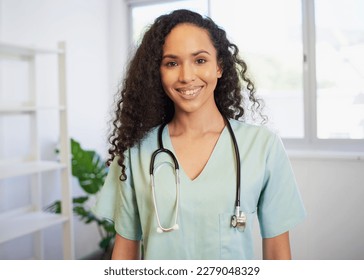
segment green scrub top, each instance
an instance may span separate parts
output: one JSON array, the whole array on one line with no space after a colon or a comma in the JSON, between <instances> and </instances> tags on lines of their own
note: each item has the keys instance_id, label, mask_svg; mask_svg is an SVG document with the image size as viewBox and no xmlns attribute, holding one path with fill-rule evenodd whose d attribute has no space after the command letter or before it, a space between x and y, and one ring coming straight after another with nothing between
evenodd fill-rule
<instances>
[{"instance_id":1,"label":"green scrub top","mask_svg":"<svg viewBox=\"0 0 364 280\"><path fill-rule=\"evenodd\" d=\"M157 233L158 226L153 201L149 170L152 153L158 148L158 128L154 128L140 143L127 151L125 160L127 181L119 181L121 170L116 158L112 163L104 185L100 192L95 206L93 210L96 215L113 220L118 234L130 240L143 240L145 259L254 259L252 225L256 213L259 221L261 236L266 239L287 232L305 217L305 212L289 160L279 137L263 126L256 126L233 120L229 120L234 132L239 146L241 167L241 209L247 216L247 226L243 232L231 227L230 222L235 210L236 186L236 163L233 142L226 126L222 132L206 165L198 177L191 181L180 165L180 197L178 219L179 229L169 232ZM176 199L175 173L172 165L164 164L157 168L162 163L173 162L169 156L163 153L158 155L155 162L156 170L155 175L156 199L162 227L171 227L174 222ZM167 126L164 130L162 136L164 147L174 152Z\"/></svg>"}]
</instances>

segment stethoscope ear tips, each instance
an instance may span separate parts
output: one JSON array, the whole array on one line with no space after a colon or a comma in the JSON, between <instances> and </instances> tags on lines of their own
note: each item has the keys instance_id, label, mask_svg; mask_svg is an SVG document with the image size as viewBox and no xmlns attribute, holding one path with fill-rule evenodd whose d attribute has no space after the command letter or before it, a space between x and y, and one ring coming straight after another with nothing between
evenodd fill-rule
<instances>
[{"instance_id":1,"label":"stethoscope ear tips","mask_svg":"<svg viewBox=\"0 0 364 280\"><path fill-rule=\"evenodd\" d=\"M156 229L157 233L163 233L163 230L159 227L157 227L157 231Z\"/></svg>"},{"instance_id":2,"label":"stethoscope ear tips","mask_svg":"<svg viewBox=\"0 0 364 280\"><path fill-rule=\"evenodd\" d=\"M174 231L175 230L178 230L179 229L179 225L177 224L176 224L172 227Z\"/></svg>"}]
</instances>

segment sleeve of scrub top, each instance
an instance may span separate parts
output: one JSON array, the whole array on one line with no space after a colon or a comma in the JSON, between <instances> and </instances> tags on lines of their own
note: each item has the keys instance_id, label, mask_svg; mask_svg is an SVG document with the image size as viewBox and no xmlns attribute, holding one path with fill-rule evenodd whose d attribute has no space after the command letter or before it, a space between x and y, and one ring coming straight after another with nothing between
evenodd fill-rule
<instances>
[{"instance_id":1,"label":"sleeve of scrub top","mask_svg":"<svg viewBox=\"0 0 364 280\"><path fill-rule=\"evenodd\" d=\"M287 155L280 138L274 134L272 143L266 161L266 168L263 188L259 199L258 208L258 216L260 227L262 238L270 238L281 234L291 229L305 218L306 214L293 172Z\"/></svg>"},{"instance_id":2,"label":"sleeve of scrub top","mask_svg":"<svg viewBox=\"0 0 364 280\"><path fill-rule=\"evenodd\" d=\"M104 184L100 191L95 205L93 211L97 216L112 220L115 225L115 229L117 233L125 238L132 240L141 240L141 229L138 209L137 206L134 188L132 186L131 181L130 168L127 163L129 158L125 158L125 162L127 170L127 181L120 181L119 177L121 173L121 168L117 162L117 158L115 158L111 164Z\"/></svg>"}]
</instances>

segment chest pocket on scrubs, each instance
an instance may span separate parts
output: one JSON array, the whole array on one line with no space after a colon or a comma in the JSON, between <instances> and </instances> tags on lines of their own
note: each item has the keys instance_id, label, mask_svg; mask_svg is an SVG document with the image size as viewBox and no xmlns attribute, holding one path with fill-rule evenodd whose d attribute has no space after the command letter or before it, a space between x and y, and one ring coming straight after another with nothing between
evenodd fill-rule
<instances>
[{"instance_id":1,"label":"chest pocket on scrubs","mask_svg":"<svg viewBox=\"0 0 364 280\"><path fill-rule=\"evenodd\" d=\"M246 227L244 231L240 231L236 228L231 227L231 221L232 213L223 213L219 215L220 254L221 259L228 259L232 260L235 259L252 259L253 255L252 225L255 217L255 211L253 212L245 213L247 218Z\"/></svg>"}]
</instances>

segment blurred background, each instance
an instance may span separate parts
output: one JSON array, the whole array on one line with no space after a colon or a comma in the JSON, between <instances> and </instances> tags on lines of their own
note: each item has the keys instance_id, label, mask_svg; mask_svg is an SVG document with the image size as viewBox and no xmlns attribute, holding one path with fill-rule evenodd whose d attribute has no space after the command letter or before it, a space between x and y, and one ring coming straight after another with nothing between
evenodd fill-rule
<instances>
[{"instance_id":1,"label":"blurred background","mask_svg":"<svg viewBox=\"0 0 364 280\"><path fill-rule=\"evenodd\" d=\"M60 160L59 148L62 134L77 140L85 150L91 150L106 161L107 155L107 136L114 98L124 74L127 64L147 26L158 16L178 8L187 8L208 16L225 29L229 37L239 48L242 56L247 62L250 74L257 87L257 93L266 101L266 113L269 117L269 126L281 136L291 160L308 214L308 218L291 232L292 253L294 259L364 259L364 171L364 2L360 0L192 0L186 1L136 0L0 0L0 259L62 259L66 256L77 259L90 258L100 249L100 229L95 221L88 223L66 212L66 228L60 223L48 225L39 230L17 234L17 227L11 228L8 223L21 207L36 204L40 210L62 197L81 197L86 193L75 176L70 176L70 187L64 187L62 168L44 172L36 172L37 179L28 174L14 175L8 164L29 158L37 146L37 157L43 160L55 162ZM256 258L261 259L261 246L258 226L256 222L255 231ZM63 93L68 99L53 108ZM64 127L61 121L65 113L69 124ZM36 99L35 108L26 107ZM65 49L60 52L60 42L64 42ZM92 205L92 196L87 204Z\"/></svg>"}]
</instances>

